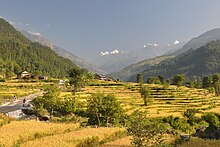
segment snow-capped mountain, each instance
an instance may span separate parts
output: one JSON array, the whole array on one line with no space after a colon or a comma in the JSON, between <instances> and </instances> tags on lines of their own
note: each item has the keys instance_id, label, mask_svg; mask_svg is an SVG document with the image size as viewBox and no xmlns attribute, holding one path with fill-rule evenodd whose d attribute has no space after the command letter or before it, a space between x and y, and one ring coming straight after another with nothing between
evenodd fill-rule
<instances>
[{"instance_id":1,"label":"snow-capped mountain","mask_svg":"<svg viewBox=\"0 0 220 147\"><path fill-rule=\"evenodd\" d=\"M109 73L118 71L119 70L131 64L132 64L136 63L145 59L153 58L157 56L160 56L166 54L171 53L181 48L183 44L184 43L177 40L175 40L169 44L163 45L161 45L157 43L147 43L140 49L135 50L128 52L124 52L118 49L119 50L107 51L101 52L95 59L93 62L93 64L97 66L99 68L104 70Z\"/></svg>"},{"instance_id":2,"label":"snow-capped mountain","mask_svg":"<svg viewBox=\"0 0 220 147\"><path fill-rule=\"evenodd\" d=\"M125 52L121 51L120 51L116 49L117 50L115 50L108 52L110 51L101 52L100 55L101 56L114 55L119 54L123 54Z\"/></svg>"}]
</instances>

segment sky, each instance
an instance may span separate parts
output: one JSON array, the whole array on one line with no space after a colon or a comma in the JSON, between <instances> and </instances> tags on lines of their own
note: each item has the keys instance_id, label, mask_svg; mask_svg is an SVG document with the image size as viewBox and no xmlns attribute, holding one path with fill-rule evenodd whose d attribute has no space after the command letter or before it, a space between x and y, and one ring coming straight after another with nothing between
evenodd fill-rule
<instances>
[{"instance_id":1,"label":"sky","mask_svg":"<svg viewBox=\"0 0 220 147\"><path fill-rule=\"evenodd\" d=\"M133 50L142 48L146 43L169 44L176 40L183 41L188 41L192 38L197 36L209 30L216 28L220 28L220 0L34 0L0 0L0 16L8 21L15 26L28 31L39 33L47 38L55 44L62 47L71 52L86 59L90 60L94 58L102 51L111 51L115 49L126 52Z\"/></svg>"}]
</instances>

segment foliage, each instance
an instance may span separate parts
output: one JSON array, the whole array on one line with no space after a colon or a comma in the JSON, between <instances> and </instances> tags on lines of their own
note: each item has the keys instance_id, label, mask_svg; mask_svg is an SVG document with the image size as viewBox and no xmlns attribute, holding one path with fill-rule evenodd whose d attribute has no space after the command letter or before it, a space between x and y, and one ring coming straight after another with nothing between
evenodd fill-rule
<instances>
[{"instance_id":1,"label":"foliage","mask_svg":"<svg viewBox=\"0 0 220 147\"><path fill-rule=\"evenodd\" d=\"M186 79L184 75L178 74L177 74L173 76L172 80L172 84L179 86L178 87L183 85L185 81L185 79Z\"/></svg>"},{"instance_id":2,"label":"foliage","mask_svg":"<svg viewBox=\"0 0 220 147\"><path fill-rule=\"evenodd\" d=\"M117 101L115 96L110 94L106 95L102 93L92 95L92 98L89 100L88 105L88 110L87 108L89 118L88 123L92 125L104 126L108 126L110 124L114 125L119 123L123 115L123 111L120 105Z\"/></svg>"},{"instance_id":3,"label":"foliage","mask_svg":"<svg viewBox=\"0 0 220 147\"><path fill-rule=\"evenodd\" d=\"M179 117L175 117L171 115L172 116L169 116L163 119L164 123L168 123L174 130L183 132L187 132L188 128L188 125L186 120Z\"/></svg>"},{"instance_id":4,"label":"foliage","mask_svg":"<svg viewBox=\"0 0 220 147\"><path fill-rule=\"evenodd\" d=\"M76 102L74 97L67 98L63 99L59 97L60 93L59 89L57 87L53 86L49 86L45 88L46 93L41 97L39 97L33 100L33 103L37 110L36 109L37 114L41 115L42 114L46 114L46 111L48 111L50 115L66 115L71 114L76 112Z\"/></svg>"},{"instance_id":5,"label":"foliage","mask_svg":"<svg viewBox=\"0 0 220 147\"><path fill-rule=\"evenodd\" d=\"M138 73L140 74L137 74L137 83L143 84L144 82L143 78L142 73Z\"/></svg>"},{"instance_id":6,"label":"foliage","mask_svg":"<svg viewBox=\"0 0 220 147\"><path fill-rule=\"evenodd\" d=\"M220 80L218 83L217 81L214 85L215 95L218 97L220 94Z\"/></svg>"},{"instance_id":7,"label":"foliage","mask_svg":"<svg viewBox=\"0 0 220 147\"><path fill-rule=\"evenodd\" d=\"M202 85L203 88L208 88L212 86L212 77L210 76L205 76L204 78L203 76Z\"/></svg>"},{"instance_id":8,"label":"foliage","mask_svg":"<svg viewBox=\"0 0 220 147\"><path fill-rule=\"evenodd\" d=\"M140 90L141 97L142 97L144 101L144 105L147 106L151 103L153 99L151 98L151 94L149 89L147 88L149 87L143 86L142 86Z\"/></svg>"},{"instance_id":9,"label":"foliage","mask_svg":"<svg viewBox=\"0 0 220 147\"><path fill-rule=\"evenodd\" d=\"M167 130L166 125L163 124L160 119L149 119L147 118L145 113L139 111L135 111L130 117L130 124L128 128L128 130L133 136L132 144L135 146L150 146L157 145L161 144L164 140L164 134L165 134Z\"/></svg>"},{"instance_id":10,"label":"foliage","mask_svg":"<svg viewBox=\"0 0 220 147\"><path fill-rule=\"evenodd\" d=\"M92 77L93 76L89 73L88 72L88 71L84 69L72 68L73 69L69 70L69 79L70 77L69 82L72 87L73 85L73 93L75 96L76 91L84 86L86 85L84 84L87 84Z\"/></svg>"},{"instance_id":11,"label":"foliage","mask_svg":"<svg viewBox=\"0 0 220 147\"><path fill-rule=\"evenodd\" d=\"M220 126L220 124L218 116L217 116L213 113L207 113L203 115L202 118L204 120L209 123L209 125L207 129L208 130L213 131L217 130Z\"/></svg>"},{"instance_id":12,"label":"foliage","mask_svg":"<svg viewBox=\"0 0 220 147\"><path fill-rule=\"evenodd\" d=\"M161 80L163 80L161 75L159 79L159 77L150 77L147 79L147 83L150 84L161 84Z\"/></svg>"},{"instance_id":13,"label":"foliage","mask_svg":"<svg viewBox=\"0 0 220 147\"><path fill-rule=\"evenodd\" d=\"M184 112L183 116L187 118L187 122L191 125L193 125L194 122L196 118L195 115L198 111L195 109L188 109Z\"/></svg>"}]
</instances>

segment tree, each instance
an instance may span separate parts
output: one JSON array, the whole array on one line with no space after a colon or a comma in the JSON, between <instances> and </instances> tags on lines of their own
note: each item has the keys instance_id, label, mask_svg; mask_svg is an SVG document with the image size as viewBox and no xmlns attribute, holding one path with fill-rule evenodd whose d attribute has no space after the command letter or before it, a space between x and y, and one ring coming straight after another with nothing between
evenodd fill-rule
<instances>
[{"instance_id":1,"label":"tree","mask_svg":"<svg viewBox=\"0 0 220 147\"><path fill-rule=\"evenodd\" d=\"M63 115L67 115L72 114L76 112L77 108L75 97L70 97L62 99L63 98L59 97L60 93L60 91L57 87L53 86L48 86L43 90L47 92L41 97L39 97L33 100L33 103L36 108L37 112L39 110L46 110L48 111L50 115L56 115L58 116Z\"/></svg>"},{"instance_id":2,"label":"tree","mask_svg":"<svg viewBox=\"0 0 220 147\"><path fill-rule=\"evenodd\" d=\"M138 73L140 74L137 74L137 83L141 84L145 83L144 82L143 78L142 73Z\"/></svg>"},{"instance_id":3,"label":"tree","mask_svg":"<svg viewBox=\"0 0 220 147\"><path fill-rule=\"evenodd\" d=\"M141 97L142 97L144 101L144 105L146 106L149 105L150 101L151 103L152 98L150 96L151 94L149 89L147 88L149 87L143 86L142 86L140 90Z\"/></svg>"},{"instance_id":4,"label":"tree","mask_svg":"<svg viewBox=\"0 0 220 147\"><path fill-rule=\"evenodd\" d=\"M88 108L87 110L89 119L88 122L89 124L94 125L103 126L101 125L108 126L109 123L114 125L119 123L121 118L123 115L123 111L120 105L117 101L115 96L110 94L106 95L102 93L100 93L92 95L92 97L89 101L88 104Z\"/></svg>"},{"instance_id":5,"label":"tree","mask_svg":"<svg viewBox=\"0 0 220 147\"><path fill-rule=\"evenodd\" d=\"M181 74L177 74L173 76L172 80L173 84L178 86L178 87L183 85L185 81L185 79L186 79L184 75Z\"/></svg>"},{"instance_id":6,"label":"tree","mask_svg":"<svg viewBox=\"0 0 220 147\"><path fill-rule=\"evenodd\" d=\"M161 84L164 84L164 77L160 75L159 74L158 78Z\"/></svg>"},{"instance_id":7,"label":"tree","mask_svg":"<svg viewBox=\"0 0 220 147\"><path fill-rule=\"evenodd\" d=\"M220 82L220 74L216 73L218 74L214 74L212 77L212 80L214 85L218 82Z\"/></svg>"},{"instance_id":8,"label":"tree","mask_svg":"<svg viewBox=\"0 0 220 147\"><path fill-rule=\"evenodd\" d=\"M183 116L187 118L187 122L191 125L193 125L193 124L195 120L195 114L199 111L195 109L188 109L184 112Z\"/></svg>"},{"instance_id":9,"label":"tree","mask_svg":"<svg viewBox=\"0 0 220 147\"><path fill-rule=\"evenodd\" d=\"M147 83L150 84L161 84L161 82L159 78L157 77L150 77L147 79Z\"/></svg>"},{"instance_id":10,"label":"tree","mask_svg":"<svg viewBox=\"0 0 220 147\"><path fill-rule=\"evenodd\" d=\"M162 122L160 119L155 119L157 118L151 119L147 118L145 113L144 112L136 111L131 114L129 122L128 130L133 137L132 143L133 145L138 147L151 146L157 146L162 143L163 143L164 139L164 134L166 134L167 128L168 127L164 124Z\"/></svg>"},{"instance_id":11,"label":"tree","mask_svg":"<svg viewBox=\"0 0 220 147\"><path fill-rule=\"evenodd\" d=\"M202 81L202 86L203 88L207 88L212 87L212 77L210 76L205 76Z\"/></svg>"},{"instance_id":12,"label":"tree","mask_svg":"<svg viewBox=\"0 0 220 147\"><path fill-rule=\"evenodd\" d=\"M84 86L88 81L90 76L87 76L91 74L88 74L87 70L84 69L74 68L70 70L69 73L69 82L72 87L73 85L73 95L75 95L76 91Z\"/></svg>"},{"instance_id":13,"label":"tree","mask_svg":"<svg viewBox=\"0 0 220 147\"><path fill-rule=\"evenodd\" d=\"M18 79L18 76L22 71L21 67L17 64L15 64L14 68L14 72L17 76Z\"/></svg>"},{"instance_id":14,"label":"tree","mask_svg":"<svg viewBox=\"0 0 220 147\"><path fill-rule=\"evenodd\" d=\"M215 95L218 97L220 94L220 82L216 82L214 86L215 91Z\"/></svg>"}]
</instances>

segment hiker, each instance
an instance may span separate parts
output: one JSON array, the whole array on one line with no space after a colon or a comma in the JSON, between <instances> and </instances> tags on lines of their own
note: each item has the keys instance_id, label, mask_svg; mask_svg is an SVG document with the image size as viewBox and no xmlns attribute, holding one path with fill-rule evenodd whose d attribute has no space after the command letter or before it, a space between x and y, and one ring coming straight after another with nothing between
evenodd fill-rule
<instances>
[{"instance_id":1,"label":"hiker","mask_svg":"<svg viewBox=\"0 0 220 147\"><path fill-rule=\"evenodd\" d=\"M14 101L18 100L17 99L15 94L14 97Z\"/></svg>"},{"instance_id":2,"label":"hiker","mask_svg":"<svg viewBox=\"0 0 220 147\"><path fill-rule=\"evenodd\" d=\"M23 107L26 102L26 98L24 98L23 101Z\"/></svg>"}]
</instances>

